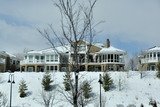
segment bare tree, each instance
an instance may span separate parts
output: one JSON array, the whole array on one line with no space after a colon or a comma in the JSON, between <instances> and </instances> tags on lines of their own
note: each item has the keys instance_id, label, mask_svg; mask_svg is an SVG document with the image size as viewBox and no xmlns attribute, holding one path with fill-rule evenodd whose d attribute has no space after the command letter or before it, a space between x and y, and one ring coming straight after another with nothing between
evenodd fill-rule
<instances>
[{"instance_id":1,"label":"bare tree","mask_svg":"<svg viewBox=\"0 0 160 107\"><path fill-rule=\"evenodd\" d=\"M125 87L126 89L127 83L125 76L122 76L119 72L119 75L116 81L117 82L117 86L119 91L123 90Z\"/></svg>"},{"instance_id":2,"label":"bare tree","mask_svg":"<svg viewBox=\"0 0 160 107\"><path fill-rule=\"evenodd\" d=\"M61 16L61 18L60 23L61 21L60 33L57 32L52 25L53 24L49 25L49 31L48 29L40 30L38 28L38 30L42 36L46 39L53 48L54 49L56 50L56 46L59 45L64 46L68 45L70 46L72 51L72 55L73 61L69 62L65 61L70 64L70 69L67 70L71 70L69 71L74 72L74 82L70 82L71 88L71 92L72 96L73 104L74 107L78 107L78 100L80 93L78 89L78 81L79 79L78 74L80 70L79 67L80 66L79 59L79 43L80 45L82 41L88 41L87 46L88 48L86 52L86 54L87 58L90 51L90 48L93 41L93 39L95 35L95 26L100 23L93 23L93 9L97 1L98 0L88 0L83 2L82 0L56 0L52 2L54 3L54 5L58 8ZM61 56L62 56L60 53L58 54Z\"/></svg>"},{"instance_id":3,"label":"bare tree","mask_svg":"<svg viewBox=\"0 0 160 107\"><path fill-rule=\"evenodd\" d=\"M129 61L129 66L132 71L137 70L138 70L138 67L139 59L137 54L135 54Z\"/></svg>"},{"instance_id":4,"label":"bare tree","mask_svg":"<svg viewBox=\"0 0 160 107\"><path fill-rule=\"evenodd\" d=\"M0 107L7 107L7 104L8 100L5 94L0 92Z\"/></svg>"},{"instance_id":5,"label":"bare tree","mask_svg":"<svg viewBox=\"0 0 160 107\"><path fill-rule=\"evenodd\" d=\"M43 90L39 93L39 97L34 99L36 100L35 101L42 105L44 105L46 107L53 107L54 104L56 104L55 99L55 92L50 91L50 92Z\"/></svg>"}]
</instances>

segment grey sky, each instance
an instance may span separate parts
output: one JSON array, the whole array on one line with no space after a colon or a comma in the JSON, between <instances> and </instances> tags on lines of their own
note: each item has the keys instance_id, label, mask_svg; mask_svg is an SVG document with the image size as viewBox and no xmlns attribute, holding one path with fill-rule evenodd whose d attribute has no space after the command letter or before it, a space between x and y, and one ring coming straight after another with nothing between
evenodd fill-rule
<instances>
[{"instance_id":1,"label":"grey sky","mask_svg":"<svg viewBox=\"0 0 160 107\"><path fill-rule=\"evenodd\" d=\"M100 21L102 20L106 22L97 27L97 31L102 30L102 32L98 35L98 39L95 41L104 41L104 38L109 38L113 41L113 45L120 47L122 49L130 51L127 46L131 46L132 51L132 47L131 43L133 43L134 47L138 47L140 51L140 49L148 48L156 45L160 45L160 35L159 37L160 31L160 0L98 0L97 4L95 8L95 21ZM53 5L51 0L0 0L0 50L10 51L8 52L15 53L22 52L24 48L31 49L41 49L49 47L37 31L36 28L46 28L47 24L51 23L58 28L59 14L55 7ZM124 43L125 45L121 45Z\"/></svg>"}]
</instances>

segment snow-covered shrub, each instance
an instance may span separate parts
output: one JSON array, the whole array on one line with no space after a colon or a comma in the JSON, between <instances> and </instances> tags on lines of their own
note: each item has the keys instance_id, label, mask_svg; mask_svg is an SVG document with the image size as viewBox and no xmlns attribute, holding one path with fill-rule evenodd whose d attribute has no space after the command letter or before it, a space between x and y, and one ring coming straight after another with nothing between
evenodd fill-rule
<instances>
[{"instance_id":1,"label":"snow-covered shrub","mask_svg":"<svg viewBox=\"0 0 160 107\"><path fill-rule=\"evenodd\" d=\"M87 106L87 104L94 100L95 97L93 96L92 91L91 82L87 80L85 80L81 83L80 88L80 94L79 101L79 105L83 107L86 106Z\"/></svg>"},{"instance_id":2,"label":"snow-covered shrub","mask_svg":"<svg viewBox=\"0 0 160 107\"><path fill-rule=\"evenodd\" d=\"M102 79L103 83L102 85L105 91L105 92L110 90L110 89L113 85L113 81L110 76L106 71L103 75L103 79L102 77L103 81Z\"/></svg>"},{"instance_id":3,"label":"snow-covered shrub","mask_svg":"<svg viewBox=\"0 0 160 107\"><path fill-rule=\"evenodd\" d=\"M65 88L65 91L70 91L71 89L70 82L72 82L71 73L72 72L66 71L64 76L62 77L64 77L63 81L64 79L63 83Z\"/></svg>"},{"instance_id":4,"label":"snow-covered shrub","mask_svg":"<svg viewBox=\"0 0 160 107\"><path fill-rule=\"evenodd\" d=\"M20 97L26 97L27 96L26 91L27 90L29 90L27 88L26 81L22 79L19 84L19 89Z\"/></svg>"},{"instance_id":5,"label":"snow-covered shrub","mask_svg":"<svg viewBox=\"0 0 160 107\"><path fill-rule=\"evenodd\" d=\"M44 90L49 91L51 88L51 83L54 81L51 79L51 75L47 72L43 75L42 83L41 83L44 89Z\"/></svg>"}]
</instances>

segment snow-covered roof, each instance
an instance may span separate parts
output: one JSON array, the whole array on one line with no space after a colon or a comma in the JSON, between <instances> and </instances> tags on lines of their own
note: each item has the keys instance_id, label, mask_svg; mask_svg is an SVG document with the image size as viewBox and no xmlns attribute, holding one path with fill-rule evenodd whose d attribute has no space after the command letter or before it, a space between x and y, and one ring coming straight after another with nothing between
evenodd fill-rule
<instances>
[{"instance_id":1,"label":"snow-covered roof","mask_svg":"<svg viewBox=\"0 0 160 107\"><path fill-rule=\"evenodd\" d=\"M42 50L37 51L35 50L27 52L27 54L43 54L56 53L57 51L61 53L65 53L68 52L69 48L69 46L60 46L56 47L56 49L52 48L50 48Z\"/></svg>"},{"instance_id":2,"label":"snow-covered roof","mask_svg":"<svg viewBox=\"0 0 160 107\"><path fill-rule=\"evenodd\" d=\"M96 47L103 48L104 46L104 44L100 43L95 43L92 45L98 46Z\"/></svg>"},{"instance_id":3,"label":"snow-covered roof","mask_svg":"<svg viewBox=\"0 0 160 107\"><path fill-rule=\"evenodd\" d=\"M16 58L16 56L10 53L6 52L7 55L9 55L9 57L14 58Z\"/></svg>"},{"instance_id":4,"label":"snow-covered roof","mask_svg":"<svg viewBox=\"0 0 160 107\"><path fill-rule=\"evenodd\" d=\"M156 46L151 48L147 50L145 51L147 52L155 52L159 51L160 53L160 47L158 46Z\"/></svg>"},{"instance_id":5,"label":"snow-covered roof","mask_svg":"<svg viewBox=\"0 0 160 107\"><path fill-rule=\"evenodd\" d=\"M16 56L8 52L4 51L0 51L0 55L12 57L10 58L16 58Z\"/></svg>"},{"instance_id":6,"label":"snow-covered roof","mask_svg":"<svg viewBox=\"0 0 160 107\"><path fill-rule=\"evenodd\" d=\"M126 52L120 49L116 48L112 46L111 46L107 48L106 47L102 48L99 52L96 53L103 54L107 54L105 53L109 54L107 53L112 54L114 54L112 53L117 54L125 54Z\"/></svg>"}]
</instances>

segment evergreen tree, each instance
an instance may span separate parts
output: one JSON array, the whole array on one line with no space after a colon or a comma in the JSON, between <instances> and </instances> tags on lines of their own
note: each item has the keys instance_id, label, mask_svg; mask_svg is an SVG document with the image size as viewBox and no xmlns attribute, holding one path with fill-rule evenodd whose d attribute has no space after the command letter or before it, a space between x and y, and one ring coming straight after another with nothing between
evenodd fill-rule
<instances>
[{"instance_id":1,"label":"evergreen tree","mask_svg":"<svg viewBox=\"0 0 160 107\"><path fill-rule=\"evenodd\" d=\"M160 62L158 62L157 67L157 77L160 78Z\"/></svg>"},{"instance_id":2,"label":"evergreen tree","mask_svg":"<svg viewBox=\"0 0 160 107\"><path fill-rule=\"evenodd\" d=\"M19 89L20 97L25 97L26 96L26 92L24 91L29 90L27 88L26 81L25 80L21 80L19 85Z\"/></svg>"},{"instance_id":3,"label":"evergreen tree","mask_svg":"<svg viewBox=\"0 0 160 107\"><path fill-rule=\"evenodd\" d=\"M72 81L71 78L71 72L67 71L65 75L63 76L64 78L63 85L64 83L65 91L70 91L71 90L70 83Z\"/></svg>"},{"instance_id":4,"label":"evergreen tree","mask_svg":"<svg viewBox=\"0 0 160 107\"><path fill-rule=\"evenodd\" d=\"M89 99L91 96L92 88L89 82L87 80L82 83L82 87L83 95L85 99Z\"/></svg>"},{"instance_id":5,"label":"evergreen tree","mask_svg":"<svg viewBox=\"0 0 160 107\"><path fill-rule=\"evenodd\" d=\"M105 92L110 90L111 86L113 85L113 81L107 72L103 74L103 84L102 85L105 91Z\"/></svg>"},{"instance_id":6,"label":"evergreen tree","mask_svg":"<svg viewBox=\"0 0 160 107\"><path fill-rule=\"evenodd\" d=\"M51 80L51 75L47 72L46 72L43 77L42 82L43 83L41 83L44 89L44 90L49 91L51 88L51 82L52 84L53 80Z\"/></svg>"}]
</instances>

